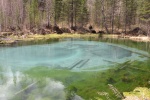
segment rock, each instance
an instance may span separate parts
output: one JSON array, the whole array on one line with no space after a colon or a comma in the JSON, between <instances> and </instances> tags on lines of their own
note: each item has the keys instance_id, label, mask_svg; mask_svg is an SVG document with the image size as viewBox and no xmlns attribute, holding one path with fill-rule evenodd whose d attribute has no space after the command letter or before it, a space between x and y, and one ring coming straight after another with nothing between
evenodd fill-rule
<instances>
[{"instance_id":1,"label":"rock","mask_svg":"<svg viewBox=\"0 0 150 100\"><path fill-rule=\"evenodd\" d=\"M60 30L64 33L71 33L71 30L68 28L60 28Z\"/></svg>"},{"instance_id":2,"label":"rock","mask_svg":"<svg viewBox=\"0 0 150 100\"><path fill-rule=\"evenodd\" d=\"M135 35L133 36L145 35L146 36L147 35L146 32L141 29L142 28L137 27L132 30L126 33L128 34Z\"/></svg>"},{"instance_id":3,"label":"rock","mask_svg":"<svg viewBox=\"0 0 150 100\"><path fill-rule=\"evenodd\" d=\"M90 30L94 29L93 28L90 24L89 29Z\"/></svg>"},{"instance_id":4,"label":"rock","mask_svg":"<svg viewBox=\"0 0 150 100\"><path fill-rule=\"evenodd\" d=\"M103 31L98 31L99 34L105 34L105 32Z\"/></svg>"},{"instance_id":5,"label":"rock","mask_svg":"<svg viewBox=\"0 0 150 100\"><path fill-rule=\"evenodd\" d=\"M60 29L58 26L54 26L53 29L53 31L57 33L58 34L63 34L63 31L61 30Z\"/></svg>"},{"instance_id":6,"label":"rock","mask_svg":"<svg viewBox=\"0 0 150 100\"><path fill-rule=\"evenodd\" d=\"M78 29L77 27L77 32L81 34L88 33L89 33L91 32L87 29L83 27L79 27Z\"/></svg>"},{"instance_id":7,"label":"rock","mask_svg":"<svg viewBox=\"0 0 150 100\"><path fill-rule=\"evenodd\" d=\"M149 89L145 87L138 87L136 88L135 88L133 92L123 92L123 94L125 97L126 98L122 100L150 100L150 89Z\"/></svg>"},{"instance_id":8,"label":"rock","mask_svg":"<svg viewBox=\"0 0 150 100\"><path fill-rule=\"evenodd\" d=\"M70 28L72 29L70 30L77 31L77 27L75 26Z\"/></svg>"},{"instance_id":9,"label":"rock","mask_svg":"<svg viewBox=\"0 0 150 100\"><path fill-rule=\"evenodd\" d=\"M41 28L40 30L39 28L39 33L43 35L46 35L46 33L45 29Z\"/></svg>"},{"instance_id":10,"label":"rock","mask_svg":"<svg viewBox=\"0 0 150 100\"><path fill-rule=\"evenodd\" d=\"M96 34L96 31L95 30L91 30L91 33Z\"/></svg>"}]
</instances>

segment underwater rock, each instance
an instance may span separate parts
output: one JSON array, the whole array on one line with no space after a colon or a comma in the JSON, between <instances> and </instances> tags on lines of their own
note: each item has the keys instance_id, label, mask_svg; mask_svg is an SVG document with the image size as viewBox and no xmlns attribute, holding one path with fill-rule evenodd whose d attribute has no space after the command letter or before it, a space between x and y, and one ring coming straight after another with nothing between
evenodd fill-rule
<instances>
[{"instance_id":1,"label":"underwater rock","mask_svg":"<svg viewBox=\"0 0 150 100\"><path fill-rule=\"evenodd\" d=\"M126 98L122 100L150 100L150 89L149 89L145 87L138 87L134 89L133 92L123 92L123 94Z\"/></svg>"}]
</instances>

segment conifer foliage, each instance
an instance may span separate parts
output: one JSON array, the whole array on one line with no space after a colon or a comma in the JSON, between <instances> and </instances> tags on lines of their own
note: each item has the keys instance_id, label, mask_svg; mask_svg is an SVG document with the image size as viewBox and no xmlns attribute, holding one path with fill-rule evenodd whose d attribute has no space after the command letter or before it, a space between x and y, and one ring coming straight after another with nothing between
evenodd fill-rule
<instances>
[{"instance_id":1,"label":"conifer foliage","mask_svg":"<svg viewBox=\"0 0 150 100\"><path fill-rule=\"evenodd\" d=\"M148 34L149 33L150 17L150 1L148 0L0 0L0 31L11 31L24 30L22 31L29 30L36 28L41 29L45 25L49 27L52 25L53 26L65 27L75 29L78 27L84 27L88 25L99 28L99 30L105 31L107 33L115 33L117 29L118 30L121 30L125 32L125 33L129 30L131 30L132 26L136 26L144 29L147 33Z\"/></svg>"}]
</instances>

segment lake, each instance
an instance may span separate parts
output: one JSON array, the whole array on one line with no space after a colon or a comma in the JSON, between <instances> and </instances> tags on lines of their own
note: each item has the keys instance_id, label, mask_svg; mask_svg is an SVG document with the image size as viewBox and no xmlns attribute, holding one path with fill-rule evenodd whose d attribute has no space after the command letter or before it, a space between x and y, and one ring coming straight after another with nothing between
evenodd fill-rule
<instances>
[{"instance_id":1,"label":"lake","mask_svg":"<svg viewBox=\"0 0 150 100\"><path fill-rule=\"evenodd\" d=\"M126 45L134 42L124 42L117 40L112 41L105 39L98 41L91 41L67 39L62 41L50 44L28 45L24 46L6 47L0 47L0 90L2 94L0 95L0 99L5 100L65 100L71 98L72 100L76 99L79 100L92 98L96 97L105 98L104 96L99 96L96 92L104 90L109 93L112 89L107 88L107 84L112 84L117 87L121 91L131 90L131 87L139 85L144 86L145 82L149 80L148 76L149 66L149 54L147 50L142 50L142 47L138 48ZM141 83L136 83L135 79L144 73L147 76L145 80L143 79ZM110 93L110 97L121 99ZM147 45L146 42L142 44ZM129 88L128 85L132 85ZM136 45L141 45L140 43ZM138 74L137 76L134 74ZM92 82L88 81L92 80ZM137 81L140 82L141 80ZM90 88L87 90L85 89Z\"/></svg>"}]
</instances>

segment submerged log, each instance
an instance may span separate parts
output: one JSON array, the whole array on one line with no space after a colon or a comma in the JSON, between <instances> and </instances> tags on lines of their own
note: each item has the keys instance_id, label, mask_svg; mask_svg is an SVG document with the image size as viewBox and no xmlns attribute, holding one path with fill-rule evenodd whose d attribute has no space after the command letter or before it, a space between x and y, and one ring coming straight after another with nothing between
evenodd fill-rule
<instances>
[{"instance_id":1,"label":"submerged log","mask_svg":"<svg viewBox=\"0 0 150 100\"><path fill-rule=\"evenodd\" d=\"M148 70L144 70L140 68L134 67L128 67L136 70L144 71L145 72L149 72L150 74L150 71Z\"/></svg>"},{"instance_id":2,"label":"submerged log","mask_svg":"<svg viewBox=\"0 0 150 100\"><path fill-rule=\"evenodd\" d=\"M69 68L70 70L74 68L82 62L85 60L81 60L79 61L74 64L73 65L73 66Z\"/></svg>"},{"instance_id":3,"label":"submerged log","mask_svg":"<svg viewBox=\"0 0 150 100\"><path fill-rule=\"evenodd\" d=\"M104 59L102 60L110 63L120 64L120 63L108 60Z\"/></svg>"},{"instance_id":4,"label":"submerged log","mask_svg":"<svg viewBox=\"0 0 150 100\"><path fill-rule=\"evenodd\" d=\"M84 66L90 59L85 60L79 67L76 68L80 68Z\"/></svg>"},{"instance_id":5,"label":"submerged log","mask_svg":"<svg viewBox=\"0 0 150 100\"><path fill-rule=\"evenodd\" d=\"M23 89L15 93L14 95L17 95L24 91L28 89L37 83L38 82L35 82L29 85Z\"/></svg>"},{"instance_id":6,"label":"submerged log","mask_svg":"<svg viewBox=\"0 0 150 100\"><path fill-rule=\"evenodd\" d=\"M133 53L135 53L146 57L150 58L150 55L149 54L145 54L138 52L131 50L129 50Z\"/></svg>"},{"instance_id":7,"label":"submerged log","mask_svg":"<svg viewBox=\"0 0 150 100\"><path fill-rule=\"evenodd\" d=\"M136 61L128 61L124 63L126 64L118 69L125 69L123 68L127 67L134 62Z\"/></svg>"}]
</instances>

